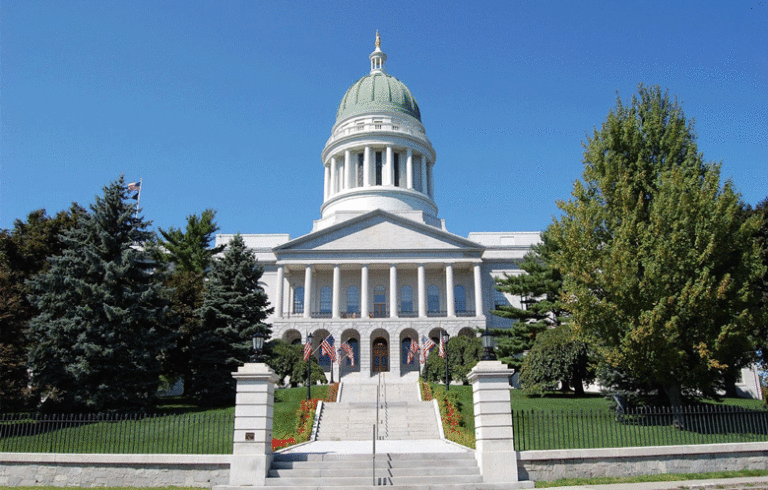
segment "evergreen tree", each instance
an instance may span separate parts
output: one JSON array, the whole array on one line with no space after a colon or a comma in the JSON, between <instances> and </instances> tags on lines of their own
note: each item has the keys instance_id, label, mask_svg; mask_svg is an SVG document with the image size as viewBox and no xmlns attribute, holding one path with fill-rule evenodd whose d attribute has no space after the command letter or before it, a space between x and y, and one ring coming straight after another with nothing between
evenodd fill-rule
<instances>
[{"instance_id":1,"label":"evergreen tree","mask_svg":"<svg viewBox=\"0 0 768 490\"><path fill-rule=\"evenodd\" d=\"M27 361L30 344L28 336L28 322L37 313L28 300L29 288L25 282L48 268L47 258L61 253L63 246L60 236L63 231L77 226L78 219L86 211L74 203L69 210L57 213L55 217L49 217L43 209L37 210L29 214L26 221L15 220L13 230L0 230L0 326L0 373L0 410L21 409L30 401Z\"/></svg>"},{"instance_id":2,"label":"evergreen tree","mask_svg":"<svg viewBox=\"0 0 768 490\"><path fill-rule=\"evenodd\" d=\"M187 223L185 231L172 227L167 232L160 227L159 231L164 240L160 240L160 246L167 252L160 255L162 259L173 264L174 270L182 272L188 272L203 275L209 268L212 258L223 250L224 246L214 247L210 246L216 231L220 230L214 220L216 212L210 209L205 209L199 217L195 214L187 216Z\"/></svg>"},{"instance_id":3,"label":"evergreen tree","mask_svg":"<svg viewBox=\"0 0 768 490\"><path fill-rule=\"evenodd\" d=\"M508 304L490 312L495 315L514 320L510 329L494 329L493 333L496 339L496 352L499 359L517 371L522 367L523 361L522 355L533 347L538 334L550 327L561 325L566 314L561 301L562 287L562 275L550 265L555 245L546 231L542 235L542 243L533 246L531 251L516 265L526 274L507 276L496 281L496 289L502 292L521 297L523 309Z\"/></svg>"},{"instance_id":4,"label":"evergreen tree","mask_svg":"<svg viewBox=\"0 0 768 490\"><path fill-rule=\"evenodd\" d=\"M693 124L687 123L681 107L658 88L640 85L638 94L627 107L619 100L600 130L596 129L585 145L583 182L577 181L570 201L558 203L565 214L553 224L553 235L558 245L553 264L564 276L564 294L575 328L598 341L609 364L662 387L672 405L680 406L684 392L701 395L714 395L727 371L734 371L754 360L753 332L755 328L753 284L762 271L753 237L758 220L742 218L740 199L728 181L721 187L719 165L705 162L697 147Z\"/></svg>"},{"instance_id":5,"label":"evergreen tree","mask_svg":"<svg viewBox=\"0 0 768 490\"><path fill-rule=\"evenodd\" d=\"M62 254L50 259L50 270L30 281L33 302L40 312L29 324L33 347L29 358L33 384L48 403L64 409L83 409L96 410L151 406L155 399L160 371L160 354L169 342L168 334L162 327L166 311L164 287L153 277L154 263L142 246L154 237L147 229L148 223L136 215L133 202L128 202L126 185L122 176L104 188L104 194L90 206L91 213L81 218L81 225L66 232L62 237L65 248Z\"/></svg>"},{"instance_id":6,"label":"evergreen tree","mask_svg":"<svg viewBox=\"0 0 768 490\"><path fill-rule=\"evenodd\" d=\"M252 337L258 330L269 336L271 328L263 322L273 310L269 305L266 294L259 284L263 269L257 263L254 252L246 247L242 237L238 234L227 245L226 250L221 258L214 260L205 287L202 307L198 310L201 320L200 332L192 338L190 351L192 368L188 389L191 394L200 401L207 404L229 404L234 402L235 384L231 374L242 364L249 361L252 351Z\"/></svg>"}]
</instances>

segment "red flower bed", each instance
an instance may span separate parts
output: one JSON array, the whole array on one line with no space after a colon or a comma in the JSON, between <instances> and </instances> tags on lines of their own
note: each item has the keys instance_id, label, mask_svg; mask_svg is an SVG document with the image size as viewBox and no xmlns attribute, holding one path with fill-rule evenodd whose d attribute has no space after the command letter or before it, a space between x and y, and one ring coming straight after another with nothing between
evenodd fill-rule
<instances>
[{"instance_id":1,"label":"red flower bed","mask_svg":"<svg viewBox=\"0 0 768 490\"><path fill-rule=\"evenodd\" d=\"M279 448L297 443L293 437L289 437L288 439L272 439L272 444L271 442L272 449L273 451Z\"/></svg>"}]
</instances>

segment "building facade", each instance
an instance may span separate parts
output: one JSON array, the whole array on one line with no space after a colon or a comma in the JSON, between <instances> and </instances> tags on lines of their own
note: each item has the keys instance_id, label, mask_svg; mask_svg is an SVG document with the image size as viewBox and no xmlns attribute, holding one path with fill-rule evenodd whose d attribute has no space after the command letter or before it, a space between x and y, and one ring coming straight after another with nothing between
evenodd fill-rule
<instances>
[{"instance_id":1,"label":"building facade","mask_svg":"<svg viewBox=\"0 0 768 490\"><path fill-rule=\"evenodd\" d=\"M263 285L275 310L270 319L274 338L301 344L311 332L315 348L330 334L337 348L343 341L349 344L355 354L354 367L348 358L332 367L326 356L316 353L329 375L332 368L334 378L371 376L383 370L399 377L418 370L418 358L408 361L407 348L426 337L436 340L441 334L474 336L478 328L503 326L506 320L488 314L495 306L520 300L496 292L493 278L520 273L514 262L530 250L531 245L540 242L540 232L472 233L466 238L450 233L439 215L434 193L436 154L422 124L420 109L408 87L385 71L386 54L381 49L377 32L375 49L370 56L370 72L352 85L342 98L331 134L321 154L324 179L321 215L307 235L292 239L286 234L242 235L248 247L254 250L264 269ZM217 235L216 245L228 242L233 235Z\"/></svg>"}]
</instances>

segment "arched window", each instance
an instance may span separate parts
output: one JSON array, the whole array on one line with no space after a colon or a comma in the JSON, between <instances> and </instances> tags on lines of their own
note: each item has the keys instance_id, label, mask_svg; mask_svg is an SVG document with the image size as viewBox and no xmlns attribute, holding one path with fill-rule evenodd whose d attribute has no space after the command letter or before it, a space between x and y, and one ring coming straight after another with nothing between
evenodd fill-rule
<instances>
[{"instance_id":1,"label":"arched window","mask_svg":"<svg viewBox=\"0 0 768 490\"><path fill-rule=\"evenodd\" d=\"M402 340L401 345L401 364L408 364L408 354L410 350L412 338L407 337ZM414 354L410 364L418 363L418 357Z\"/></svg>"},{"instance_id":2,"label":"arched window","mask_svg":"<svg viewBox=\"0 0 768 490\"><path fill-rule=\"evenodd\" d=\"M439 292L438 288L434 285L430 285L428 288L428 312L433 312L435 313L440 311L440 301Z\"/></svg>"},{"instance_id":3,"label":"arched window","mask_svg":"<svg viewBox=\"0 0 768 490\"><path fill-rule=\"evenodd\" d=\"M354 355L355 361L355 367L359 367L360 360L359 351L359 341L355 338L350 338L347 342L352 349ZM351 360L345 356L345 361L347 366L351 366Z\"/></svg>"},{"instance_id":4,"label":"arched window","mask_svg":"<svg viewBox=\"0 0 768 490\"><path fill-rule=\"evenodd\" d=\"M455 312L459 313L466 311L466 295L465 288L461 285L456 285L454 288L454 302Z\"/></svg>"},{"instance_id":5,"label":"arched window","mask_svg":"<svg viewBox=\"0 0 768 490\"><path fill-rule=\"evenodd\" d=\"M320 313L325 314L330 314L332 310L332 290L329 286L325 286L321 289L320 300Z\"/></svg>"},{"instance_id":6,"label":"arched window","mask_svg":"<svg viewBox=\"0 0 768 490\"><path fill-rule=\"evenodd\" d=\"M354 316L355 314L359 314L360 310L360 298L359 289L355 286L350 286L347 291L347 312L350 316Z\"/></svg>"},{"instance_id":7,"label":"arched window","mask_svg":"<svg viewBox=\"0 0 768 490\"><path fill-rule=\"evenodd\" d=\"M305 291L303 285L295 288L294 292L293 311L294 314L300 314L304 312L304 301Z\"/></svg>"},{"instance_id":8,"label":"arched window","mask_svg":"<svg viewBox=\"0 0 768 490\"><path fill-rule=\"evenodd\" d=\"M401 313L411 313L413 310L413 301L412 288L409 286L403 286L401 293Z\"/></svg>"},{"instance_id":9,"label":"arched window","mask_svg":"<svg viewBox=\"0 0 768 490\"><path fill-rule=\"evenodd\" d=\"M494 309L498 309L502 306L507 306L510 304L506 297L504 293L494 288L493 291Z\"/></svg>"},{"instance_id":10,"label":"arched window","mask_svg":"<svg viewBox=\"0 0 768 490\"><path fill-rule=\"evenodd\" d=\"M386 297L385 288L382 286L376 286L374 289L374 317L377 317L381 318L386 317Z\"/></svg>"}]
</instances>

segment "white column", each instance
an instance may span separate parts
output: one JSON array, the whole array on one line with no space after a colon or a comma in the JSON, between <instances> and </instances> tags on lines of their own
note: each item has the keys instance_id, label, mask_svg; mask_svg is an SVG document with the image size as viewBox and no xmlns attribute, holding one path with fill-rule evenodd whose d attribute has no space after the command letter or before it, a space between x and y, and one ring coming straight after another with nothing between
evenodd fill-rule
<instances>
[{"instance_id":1,"label":"white column","mask_svg":"<svg viewBox=\"0 0 768 490\"><path fill-rule=\"evenodd\" d=\"M383 185L394 185L394 167L393 148L389 144L386 148L386 159L384 173L385 175Z\"/></svg>"},{"instance_id":2,"label":"white column","mask_svg":"<svg viewBox=\"0 0 768 490\"><path fill-rule=\"evenodd\" d=\"M397 307L397 269L395 264L391 264L390 267L390 302L389 300L390 311L389 318L398 318Z\"/></svg>"},{"instance_id":3,"label":"white column","mask_svg":"<svg viewBox=\"0 0 768 490\"><path fill-rule=\"evenodd\" d=\"M370 146L366 146L364 150L363 176L363 185L367 187L367 186L371 186L371 150Z\"/></svg>"},{"instance_id":4,"label":"white column","mask_svg":"<svg viewBox=\"0 0 768 490\"><path fill-rule=\"evenodd\" d=\"M324 170L324 200L327 200L329 196L330 190L330 169L328 165L325 165Z\"/></svg>"},{"instance_id":5,"label":"white column","mask_svg":"<svg viewBox=\"0 0 768 490\"><path fill-rule=\"evenodd\" d=\"M426 292L425 269L424 264L419 264L418 267L417 285L418 293L418 313L420 318L424 318L427 316L426 311Z\"/></svg>"},{"instance_id":6,"label":"white column","mask_svg":"<svg viewBox=\"0 0 768 490\"><path fill-rule=\"evenodd\" d=\"M337 183L337 163L335 157L331 157L330 164L330 177L331 175L330 194L334 195L338 192Z\"/></svg>"},{"instance_id":7,"label":"white column","mask_svg":"<svg viewBox=\"0 0 768 490\"><path fill-rule=\"evenodd\" d=\"M406 185L407 189L413 189L413 154L412 149L407 149L406 166Z\"/></svg>"},{"instance_id":8,"label":"white column","mask_svg":"<svg viewBox=\"0 0 768 490\"><path fill-rule=\"evenodd\" d=\"M333 270L333 281L332 288L333 286L332 297L332 318L337 319L340 317L340 266L336 263Z\"/></svg>"},{"instance_id":9,"label":"white column","mask_svg":"<svg viewBox=\"0 0 768 490\"><path fill-rule=\"evenodd\" d=\"M474 287L475 309L475 316L482 316L483 314L482 289L481 280L481 268L480 264L474 264Z\"/></svg>"},{"instance_id":10,"label":"white column","mask_svg":"<svg viewBox=\"0 0 768 490\"><path fill-rule=\"evenodd\" d=\"M454 292L454 283L453 268L451 264L446 264L445 268L446 276L446 295L447 317L455 317L456 315L455 311Z\"/></svg>"},{"instance_id":11,"label":"white column","mask_svg":"<svg viewBox=\"0 0 768 490\"><path fill-rule=\"evenodd\" d=\"M344 154L344 172L345 178L344 176L345 181L344 188L349 189L354 187L354 183L352 179L352 166L351 155L350 150L346 150Z\"/></svg>"},{"instance_id":12,"label":"white column","mask_svg":"<svg viewBox=\"0 0 768 490\"><path fill-rule=\"evenodd\" d=\"M277 269L277 278L275 290L274 305L276 316L278 318L283 318L283 299L284 277L284 265L279 265Z\"/></svg>"},{"instance_id":13,"label":"white column","mask_svg":"<svg viewBox=\"0 0 768 490\"><path fill-rule=\"evenodd\" d=\"M361 318L369 318L368 299L368 265L361 265L361 280L360 303L360 310Z\"/></svg>"},{"instance_id":14,"label":"white column","mask_svg":"<svg viewBox=\"0 0 768 490\"><path fill-rule=\"evenodd\" d=\"M232 374L236 381L236 400L233 442L233 451L230 462L229 484L234 486L253 485L263 486L272 460L272 451L271 446L272 438L274 391L277 375L264 363L249 363L239 367L237 372Z\"/></svg>"},{"instance_id":15,"label":"white column","mask_svg":"<svg viewBox=\"0 0 768 490\"><path fill-rule=\"evenodd\" d=\"M484 483L516 483L518 479L517 464L508 464L516 460L513 437L513 429L510 402L509 376L514 372L498 360L494 361L480 361L470 372L467 377L472 386L475 421L476 448L475 455Z\"/></svg>"},{"instance_id":16,"label":"white column","mask_svg":"<svg viewBox=\"0 0 768 490\"><path fill-rule=\"evenodd\" d=\"M428 194L427 181L427 164L426 155L422 155L421 158L421 187L420 191L424 194Z\"/></svg>"},{"instance_id":17,"label":"white column","mask_svg":"<svg viewBox=\"0 0 768 490\"><path fill-rule=\"evenodd\" d=\"M312 277L312 266L308 264L305 268L304 303L304 307L303 318L310 318L311 303Z\"/></svg>"}]
</instances>

